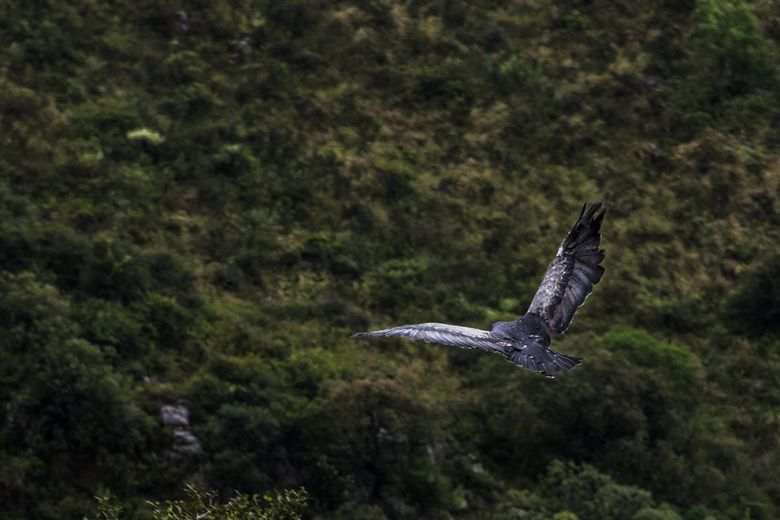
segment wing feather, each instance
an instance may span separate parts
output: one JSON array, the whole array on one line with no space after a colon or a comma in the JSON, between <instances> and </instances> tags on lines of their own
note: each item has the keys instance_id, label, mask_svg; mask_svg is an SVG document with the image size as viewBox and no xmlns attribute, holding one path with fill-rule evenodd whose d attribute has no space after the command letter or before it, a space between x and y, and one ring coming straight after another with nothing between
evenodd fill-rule
<instances>
[{"instance_id":1,"label":"wing feather","mask_svg":"<svg viewBox=\"0 0 780 520\"><path fill-rule=\"evenodd\" d=\"M592 291L593 285L599 282L605 270L600 264L606 254L600 248L600 229L604 214L601 203L594 203L590 207L584 206L578 219L563 241L555 257L550 264L527 312L539 315L546 323L549 328L563 334L567 329L577 309Z\"/></svg>"},{"instance_id":2,"label":"wing feather","mask_svg":"<svg viewBox=\"0 0 780 520\"><path fill-rule=\"evenodd\" d=\"M423 324L405 325L375 331L355 333L352 337L369 337L374 336L397 337L405 337L410 339L471 349L476 348L492 352L503 353L506 347L510 347L511 343L503 339L498 338L488 331L466 327L437 323L421 323Z\"/></svg>"}]
</instances>

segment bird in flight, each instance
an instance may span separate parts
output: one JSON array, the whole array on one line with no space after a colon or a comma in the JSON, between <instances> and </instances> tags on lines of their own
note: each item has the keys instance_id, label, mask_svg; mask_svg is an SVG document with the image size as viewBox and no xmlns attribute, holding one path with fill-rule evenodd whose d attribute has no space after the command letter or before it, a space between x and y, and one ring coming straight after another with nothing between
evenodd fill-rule
<instances>
[{"instance_id":1,"label":"bird in flight","mask_svg":"<svg viewBox=\"0 0 780 520\"><path fill-rule=\"evenodd\" d=\"M511 362L553 378L557 373L581 364L580 358L559 353L550 349L552 331L561 334L565 333L576 311L603 276L604 268L600 265L606 253L600 248L600 230L605 211L601 202L583 206L579 218L563 240L542 281L525 315L516 321L494 323L490 331L439 323L426 323L400 326L376 331L355 333L352 338L379 336L402 337L470 349L476 348L503 355Z\"/></svg>"}]
</instances>

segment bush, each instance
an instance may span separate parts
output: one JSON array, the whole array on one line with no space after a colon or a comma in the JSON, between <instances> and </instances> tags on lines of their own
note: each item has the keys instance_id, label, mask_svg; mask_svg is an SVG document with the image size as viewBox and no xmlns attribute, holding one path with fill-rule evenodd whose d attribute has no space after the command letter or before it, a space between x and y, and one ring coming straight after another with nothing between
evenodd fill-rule
<instances>
[{"instance_id":1,"label":"bush","mask_svg":"<svg viewBox=\"0 0 780 520\"><path fill-rule=\"evenodd\" d=\"M682 346L657 340L645 330L624 326L616 326L602 336L603 343L609 350L620 353L636 365L654 370L678 388L695 386L700 379L701 366L697 356L688 349Z\"/></svg>"},{"instance_id":2,"label":"bush","mask_svg":"<svg viewBox=\"0 0 780 520\"><path fill-rule=\"evenodd\" d=\"M742 0L698 0L694 13L694 47L698 57L708 69L709 79L729 93L739 94L774 84L776 79L775 60L778 51L772 41L764 38L760 31L758 21L749 3Z\"/></svg>"},{"instance_id":3,"label":"bush","mask_svg":"<svg viewBox=\"0 0 780 520\"><path fill-rule=\"evenodd\" d=\"M775 256L766 260L743 275L735 290L726 302L725 308L726 322L730 329L737 333L755 337L768 334L777 334L780 330L780 256Z\"/></svg>"},{"instance_id":4,"label":"bush","mask_svg":"<svg viewBox=\"0 0 780 520\"><path fill-rule=\"evenodd\" d=\"M164 502L151 502L153 520L185 520L198 519L219 520L300 520L305 512L308 500L308 495L305 489L276 491L262 496L237 493L225 502L220 502L215 492L204 490L188 484L185 489L186 498L179 500L168 500ZM109 497L97 497L98 505L98 513L94 516L94 520L119 520L123 518L121 506Z\"/></svg>"}]
</instances>

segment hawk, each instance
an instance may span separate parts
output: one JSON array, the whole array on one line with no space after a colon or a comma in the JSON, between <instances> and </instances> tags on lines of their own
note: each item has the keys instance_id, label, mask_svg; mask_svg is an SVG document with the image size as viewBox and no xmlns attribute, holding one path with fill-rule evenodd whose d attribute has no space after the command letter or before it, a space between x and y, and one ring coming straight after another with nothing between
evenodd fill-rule
<instances>
[{"instance_id":1,"label":"hawk","mask_svg":"<svg viewBox=\"0 0 780 520\"><path fill-rule=\"evenodd\" d=\"M565 333L576 311L603 276L604 268L600 265L606 255L600 247L600 230L605 211L601 202L583 206L579 218L563 240L542 281L525 315L515 321L494 323L490 331L461 326L438 323L428 323L405 325L375 331L355 333L352 338L380 336L399 337L471 349L475 348L503 355L512 363L553 378L558 372L575 367L581 363L580 358L556 352L550 349L552 331L559 334Z\"/></svg>"}]
</instances>

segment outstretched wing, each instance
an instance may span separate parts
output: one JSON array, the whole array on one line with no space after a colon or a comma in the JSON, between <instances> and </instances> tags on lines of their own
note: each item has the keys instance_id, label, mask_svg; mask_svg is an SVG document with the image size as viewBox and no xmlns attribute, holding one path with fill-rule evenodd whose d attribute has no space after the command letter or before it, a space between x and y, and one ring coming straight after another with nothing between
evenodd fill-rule
<instances>
[{"instance_id":1,"label":"outstretched wing","mask_svg":"<svg viewBox=\"0 0 780 520\"><path fill-rule=\"evenodd\" d=\"M595 203L588 208L584 206L578 219L563 241L555 257L548 267L543 280L527 312L536 314L544 320L549 328L563 334L567 329L577 309L592 291L592 286L599 282L605 270L599 265L604 258L604 251L600 249L600 229L604 213L601 203Z\"/></svg>"},{"instance_id":2,"label":"outstretched wing","mask_svg":"<svg viewBox=\"0 0 780 520\"><path fill-rule=\"evenodd\" d=\"M367 337L374 336L403 337L427 342L454 346L471 349L476 348L491 352L504 353L505 348L512 346L510 342L493 336L491 332L473 328L437 323L422 323L424 324L405 325L376 331L355 333L352 337Z\"/></svg>"}]
</instances>

